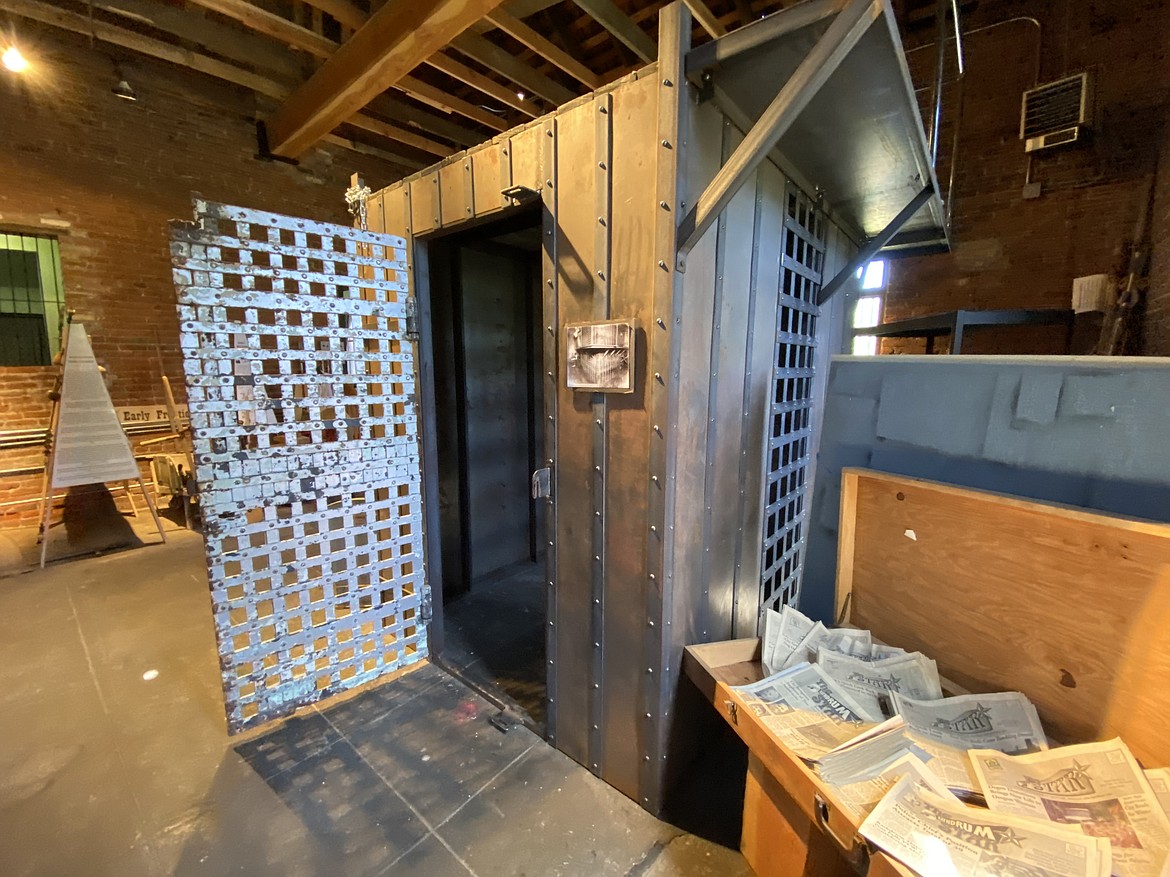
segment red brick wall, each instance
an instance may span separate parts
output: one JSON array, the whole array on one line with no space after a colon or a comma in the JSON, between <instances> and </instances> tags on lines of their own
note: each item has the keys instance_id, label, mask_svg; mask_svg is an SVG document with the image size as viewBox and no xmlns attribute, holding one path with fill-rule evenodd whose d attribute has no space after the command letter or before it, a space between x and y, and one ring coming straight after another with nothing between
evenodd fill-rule
<instances>
[{"instance_id":1,"label":"red brick wall","mask_svg":"<svg viewBox=\"0 0 1170 877\"><path fill-rule=\"evenodd\" d=\"M1170 80L1164 35L1170 28L1170 10L1158 0L1112 2L1019 0L1015 2L981 2L964 21L967 68L964 109L961 117L953 214L953 251L949 254L907 259L893 263L884 319L890 320L962 308L1069 307L1073 277L1120 270L1123 253L1146 195L1162 138ZM1088 69L1095 89L1095 120L1089 145L1034 153L1030 179L1041 184L1041 197L1029 201L1022 196L1029 163L1018 135L1021 93L1036 84L1037 53L1040 83ZM965 352L1064 353L1063 329L995 330L971 333ZM947 187L957 92L953 85L943 90L947 108L942 126L940 184ZM909 52L912 75L918 87L933 82L934 47ZM1083 347L1096 338L1091 317L1079 326L1077 345ZM908 50L933 38L932 31L907 35ZM921 353L923 342L902 342L895 349ZM930 102L930 90L919 91L924 106ZM947 79L956 75L949 65Z\"/></svg>"},{"instance_id":2,"label":"red brick wall","mask_svg":"<svg viewBox=\"0 0 1170 877\"><path fill-rule=\"evenodd\" d=\"M192 191L220 201L343 223L350 221L342 198L350 173L358 170L375 190L402 177L391 165L342 149L312 150L298 167L256 160L255 101L249 92L167 64L135 56L123 64L140 101L131 104L112 96L113 64L101 45L91 51L86 39L31 25L21 30L34 43L37 70L25 79L0 75L0 228L53 230L42 219L69 223L59 242L66 302L88 329L98 361L107 368L108 384L115 406L162 404L157 350L182 402L182 375L167 234L169 220L190 218ZM0 432L47 424L46 392L52 380L47 369L0 369ZM39 480L0 478L0 502L36 495ZM0 470L38 463L40 450L0 451ZM0 522L28 521L36 506L0 506Z\"/></svg>"},{"instance_id":3,"label":"red brick wall","mask_svg":"<svg viewBox=\"0 0 1170 877\"><path fill-rule=\"evenodd\" d=\"M1170 125L1167 125L1159 164L1151 230L1152 248L1149 280L1148 305L1144 328L1143 351L1149 355L1170 356Z\"/></svg>"}]
</instances>

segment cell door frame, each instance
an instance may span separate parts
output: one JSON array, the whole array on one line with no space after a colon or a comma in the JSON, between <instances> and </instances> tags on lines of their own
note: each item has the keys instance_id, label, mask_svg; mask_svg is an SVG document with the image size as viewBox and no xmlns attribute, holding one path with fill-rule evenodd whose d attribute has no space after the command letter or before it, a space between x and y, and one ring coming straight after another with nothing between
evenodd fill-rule
<instances>
[{"instance_id":1,"label":"cell door frame","mask_svg":"<svg viewBox=\"0 0 1170 877\"><path fill-rule=\"evenodd\" d=\"M419 402L419 431L421 446L423 507L425 520L424 545L431 598L430 616L428 622L428 642L432 660L445 667L445 616L442 593L443 585L442 540L439 499L438 422L435 389L435 353L433 339L434 324L430 262L432 244L442 239L492 225L499 227L525 226L524 219L537 217L537 208L526 207L414 236L411 240L414 290L417 313L416 374ZM547 582L551 597L546 603L545 629L555 613L552 598L555 567L556 493L554 489L548 503L545 519ZM546 388L542 415L546 425L544 448L547 463L555 458L550 417L555 417L555 387ZM546 289L539 308L543 325L556 327L555 298ZM557 376L557 369L548 367L556 361L556 332L546 333L542 346L547 372ZM541 210L540 225L543 239L556 220L545 205ZM551 693L555 677L555 668L546 662L546 685ZM556 641L549 641L545 647L551 649ZM544 259L550 258L546 247ZM551 711L547 729L551 727Z\"/></svg>"}]
</instances>

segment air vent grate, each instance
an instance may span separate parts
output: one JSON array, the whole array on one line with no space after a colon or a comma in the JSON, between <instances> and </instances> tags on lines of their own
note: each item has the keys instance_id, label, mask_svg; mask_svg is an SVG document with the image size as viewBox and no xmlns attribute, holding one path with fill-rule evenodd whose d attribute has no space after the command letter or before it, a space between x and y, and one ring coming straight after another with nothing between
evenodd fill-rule
<instances>
[{"instance_id":1,"label":"air vent grate","mask_svg":"<svg viewBox=\"0 0 1170 877\"><path fill-rule=\"evenodd\" d=\"M1072 136L1051 138L1052 142L1058 141L1065 142L1076 139L1075 130L1086 124L1089 104L1088 95L1088 73L1082 73L1039 86L1024 93L1021 116L1021 139L1028 141L1059 133L1072 132Z\"/></svg>"}]
</instances>

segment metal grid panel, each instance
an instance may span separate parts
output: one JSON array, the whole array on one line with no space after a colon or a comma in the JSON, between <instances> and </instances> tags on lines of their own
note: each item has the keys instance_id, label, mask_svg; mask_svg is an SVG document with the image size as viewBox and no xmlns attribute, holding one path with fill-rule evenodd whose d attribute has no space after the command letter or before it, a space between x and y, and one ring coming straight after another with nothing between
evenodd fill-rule
<instances>
[{"instance_id":1,"label":"metal grid panel","mask_svg":"<svg viewBox=\"0 0 1170 877\"><path fill-rule=\"evenodd\" d=\"M196 224L173 228L172 257L212 599L229 727L234 733L421 659L426 651L421 483L415 395L414 344L408 340L404 242L401 238L196 200Z\"/></svg>"},{"instance_id":2,"label":"metal grid panel","mask_svg":"<svg viewBox=\"0 0 1170 877\"><path fill-rule=\"evenodd\" d=\"M826 222L822 213L798 188L789 183L786 194L774 371L774 381L765 464L766 473L764 503L761 609L796 603L805 543L806 492L811 440L815 338L819 309L816 303L824 266Z\"/></svg>"}]
</instances>

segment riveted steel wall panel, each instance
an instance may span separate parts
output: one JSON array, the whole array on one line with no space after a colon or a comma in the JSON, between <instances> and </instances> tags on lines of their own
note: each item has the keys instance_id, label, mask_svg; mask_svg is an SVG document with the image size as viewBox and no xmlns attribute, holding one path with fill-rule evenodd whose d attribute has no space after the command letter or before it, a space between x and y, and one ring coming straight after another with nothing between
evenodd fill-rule
<instances>
[{"instance_id":1,"label":"riveted steel wall panel","mask_svg":"<svg viewBox=\"0 0 1170 877\"><path fill-rule=\"evenodd\" d=\"M759 614L762 549L761 525L765 450L765 425L774 388L772 373L779 287L784 201L786 181L774 165L766 163L760 167L757 182L756 230L752 266L748 353L743 396L744 435L738 506L739 538L737 550L733 637L756 636Z\"/></svg>"},{"instance_id":2,"label":"riveted steel wall panel","mask_svg":"<svg viewBox=\"0 0 1170 877\"><path fill-rule=\"evenodd\" d=\"M441 226L441 207L438 169L434 169L409 182L409 203L411 227L414 234L423 234Z\"/></svg>"},{"instance_id":3,"label":"riveted steel wall panel","mask_svg":"<svg viewBox=\"0 0 1170 877\"><path fill-rule=\"evenodd\" d=\"M471 159L464 155L453 159L439 168L440 213L443 226L449 226L472 218L474 214L472 199L472 178Z\"/></svg>"},{"instance_id":4,"label":"riveted steel wall panel","mask_svg":"<svg viewBox=\"0 0 1170 877\"><path fill-rule=\"evenodd\" d=\"M741 537L737 510L723 499L737 494L740 486L740 468L746 452L744 427L743 388L747 369L752 285L751 270L756 247L757 173L733 198L724 212L713 307L714 315L711 338L711 377L705 482L703 576L707 589L707 620L703 630L704 641L731 639L735 604L736 547ZM725 119L723 152L725 162L743 137Z\"/></svg>"},{"instance_id":5,"label":"riveted steel wall panel","mask_svg":"<svg viewBox=\"0 0 1170 877\"><path fill-rule=\"evenodd\" d=\"M593 547L593 441L597 429L590 394L568 390L562 349L557 372L557 574L556 578L557 676L557 747L583 765L590 766L591 687L602 682L592 678L593 631L591 621L592 578L595 561ZM557 204L556 245L558 257L558 336L566 323L589 321L594 315L595 179L591 169L595 163L595 109L590 101L557 115ZM522 137L514 137L514 168L523 167Z\"/></svg>"},{"instance_id":6,"label":"riveted steel wall panel","mask_svg":"<svg viewBox=\"0 0 1170 877\"><path fill-rule=\"evenodd\" d=\"M509 146L512 185L526 187L539 192L545 184L546 180L542 175L541 151L542 147L541 138L545 136L541 125L535 124L516 132L510 139ZM575 169L576 174L582 173L590 166L586 165ZM592 129L588 132L591 140Z\"/></svg>"},{"instance_id":7,"label":"riveted steel wall panel","mask_svg":"<svg viewBox=\"0 0 1170 877\"><path fill-rule=\"evenodd\" d=\"M414 392L414 348L405 335L407 286L397 278L406 267L403 238L196 200L197 225L178 224L172 228L172 255L197 475L204 514L204 537L229 729L235 733L422 659L427 651L420 465Z\"/></svg>"},{"instance_id":8,"label":"riveted steel wall panel","mask_svg":"<svg viewBox=\"0 0 1170 877\"><path fill-rule=\"evenodd\" d=\"M468 154L472 165L473 189L473 207L476 216L483 216L502 209L508 202L501 192L508 186L501 183L501 150L507 147L505 143L492 142Z\"/></svg>"},{"instance_id":9,"label":"riveted steel wall panel","mask_svg":"<svg viewBox=\"0 0 1170 877\"><path fill-rule=\"evenodd\" d=\"M650 480L649 451L652 435L649 408L650 386L663 387L649 367L648 336L653 325L653 286L656 272L653 243L655 212L674 213L659 206L654 191L655 136L658 81L652 75L613 92L612 205L607 222L610 238L610 312L614 319L633 319L637 325L634 393L608 395L605 513L606 588L604 598L605 653L604 658L605 701L603 778L634 799L639 798L639 773L647 742L634 718L644 680L656 684L663 668L652 666L645 652L647 562L646 551L650 525L647 492L652 483L660 495L664 485Z\"/></svg>"},{"instance_id":10,"label":"riveted steel wall panel","mask_svg":"<svg viewBox=\"0 0 1170 877\"><path fill-rule=\"evenodd\" d=\"M711 387L711 342L713 327L713 305L717 272L717 244L726 231L723 216L700 239L686 258L686 272L682 275L681 310L676 316L681 341L674 377L678 384L678 406L673 428L676 434L674 486L676 502L672 524L674 531L673 639L680 644L704 641L703 632L707 627L706 582L702 579L704 550L703 535L706 510L705 484L708 416ZM721 166L724 118L715 105L708 103L693 109L687 147L686 186L689 193L701 192Z\"/></svg>"}]
</instances>

